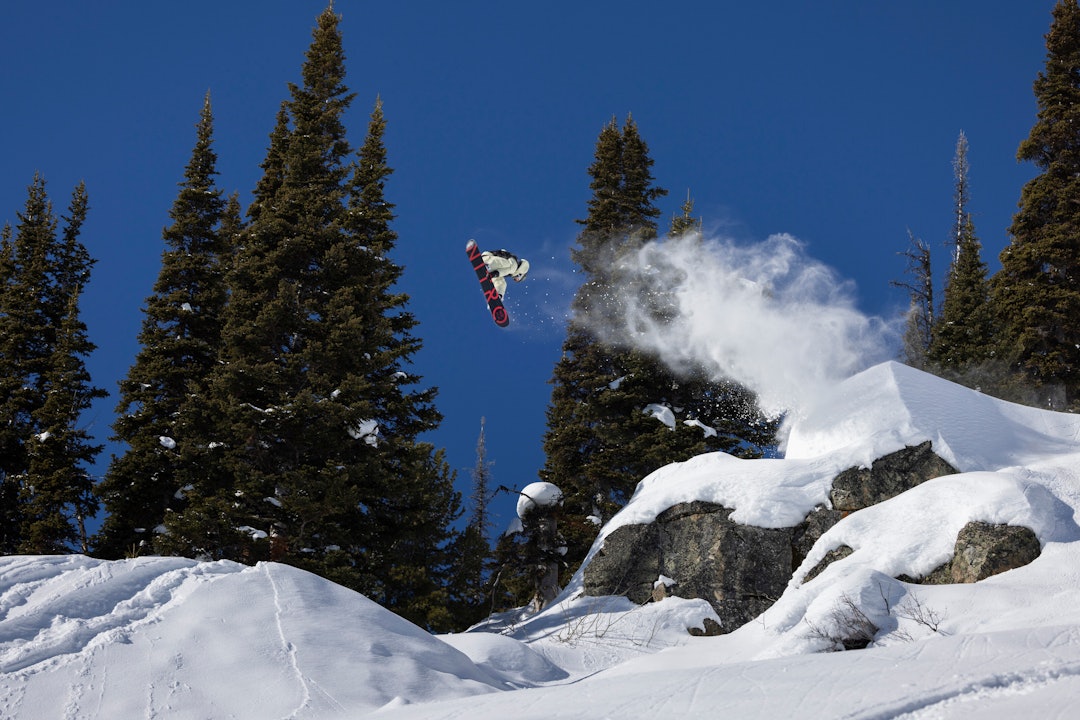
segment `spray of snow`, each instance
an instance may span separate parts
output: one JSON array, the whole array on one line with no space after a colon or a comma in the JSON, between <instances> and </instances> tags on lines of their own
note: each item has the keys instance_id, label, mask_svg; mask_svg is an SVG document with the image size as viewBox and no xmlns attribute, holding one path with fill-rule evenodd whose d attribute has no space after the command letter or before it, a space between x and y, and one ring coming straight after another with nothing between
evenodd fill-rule
<instances>
[{"instance_id":1,"label":"spray of snow","mask_svg":"<svg viewBox=\"0 0 1080 720\"><path fill-rule=\"evenodd\" d=\"M623 291L624 325L592 329L606 339L656 353L675 370L702 365L715 377L737 381L756 392L763 409L770 415L801 416L823 390L890 355L888 349L897 331L883 320L865 315L855 307L852 284L841 279L834 270L808 256L801 241L784 233L754 245L739 245L729 240L690 234L678 238L653 241L622 261ZM658 297L664 304L665 317L659 321L652 312Z\"/></svg>"}]
</instances>

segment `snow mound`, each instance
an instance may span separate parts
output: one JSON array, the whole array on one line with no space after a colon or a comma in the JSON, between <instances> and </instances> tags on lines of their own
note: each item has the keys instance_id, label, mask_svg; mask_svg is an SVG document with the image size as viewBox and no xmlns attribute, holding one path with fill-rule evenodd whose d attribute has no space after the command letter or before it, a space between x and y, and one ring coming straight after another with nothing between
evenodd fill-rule
<instances>
[{"instance_id":1,"label":"snow mound","mask_svg":"<svg viewBox=\"0 0 1080 720\"><path fill-rule=\"evenodd\" d=\"M202 563L179 558L148 558L109 562L80 557L0 557L0 716L27 718L83 717L120 718L167 716L171 718L242 717L312 717L489 692L507 687L499 678L481 669L460 652L358 594L299 569L271 563L251 567L229 562Z\"/></svg>"},{"instance_id":2,"label":"snow mound","mask_svg":"<svg viewBox=\"0 0 1080 720\"><path fill-rule=\"evenodd\" d=\"M528 687L566 679L570 675L525 643L507 636L483 632L441 635L441 639L462 652L478 665L494 675L504 678L507 684L514 687Z\"/></svg>"},{"instance_id":3,"label":"snow mound","mask_svg":"<svg viewBox=\"0 0 1080 720\"><path fill-rule=\"evenodd\" d=\"M1042 457L1075 452L1080 441L1080 416L1048 411L1002 401L895 362L887 362L868 369L839 384L835 390L793 424L785 449L786 459L803 459L829 455L846 460L849 465L869 466L872 461L898 449L930 440L935 453L961 471L992 470L1030 463Z\"/></svg>"}]
</instances>

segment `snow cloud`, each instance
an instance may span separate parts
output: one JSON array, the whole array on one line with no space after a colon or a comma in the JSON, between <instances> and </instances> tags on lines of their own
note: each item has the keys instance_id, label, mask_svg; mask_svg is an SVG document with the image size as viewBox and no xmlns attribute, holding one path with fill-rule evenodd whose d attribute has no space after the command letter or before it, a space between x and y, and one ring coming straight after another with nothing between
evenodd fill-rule
<instances>
[{"instance_id":1,"label":"snow cloud","mask_svg":"<svg viewBox=\"0 0 1080 720\"><path fill-rule=\"evenodd\" d=\"M701 365L716 376L737 381L757 392L763 409L771 415L799 416L822 390L890 356L888 348L895 331L885 320L865 315L855 307L852 283L842 280L834 270L808 256L802 243L788 234L775 235L756 245L742 245L723 239L692 234L676 239L664 239L646 244L637 254L624 259L619 271L625 273L620 305L624 310L624 324L620 327L593 328L608 340L659 353L666 363L675 369ZM663 320L656 319L654 311L657 300L663 305Z\"/></svg>"}]
</instances>

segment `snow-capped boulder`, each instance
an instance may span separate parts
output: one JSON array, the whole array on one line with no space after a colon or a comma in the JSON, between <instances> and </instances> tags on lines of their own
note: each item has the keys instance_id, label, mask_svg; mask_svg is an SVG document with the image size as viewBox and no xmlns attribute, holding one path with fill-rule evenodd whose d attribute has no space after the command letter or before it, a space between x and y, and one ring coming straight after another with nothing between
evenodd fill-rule
<instances>
[{"instance_id":1,"label":"snow-capped boulder","mask_svg":"<svg viewBox=\"0 0 1080 720\"><path fill-rule=\"evenodd\" d=\"M863 509L892 498L930 479L957 473L956 469L933 452L931 441L927 440L886 455L874 461L869 468L853 467L841 472L833 481L829 496L833 509L848 512Z\"/></svg>"},{"instance_id":2,"label":"snow-capped boulder","mask_svg":"<svg viewBox=\"0 0 1080 720\"><path fill-rule=\"evenodd\" d=\"M1041 553L1041 544L1034 532L1029 527L979 522L969 522L958 534L953 556L950 561L929 575L924 582L929 584L972 583L1032 563Z\"/></svg>"}]
</instances>

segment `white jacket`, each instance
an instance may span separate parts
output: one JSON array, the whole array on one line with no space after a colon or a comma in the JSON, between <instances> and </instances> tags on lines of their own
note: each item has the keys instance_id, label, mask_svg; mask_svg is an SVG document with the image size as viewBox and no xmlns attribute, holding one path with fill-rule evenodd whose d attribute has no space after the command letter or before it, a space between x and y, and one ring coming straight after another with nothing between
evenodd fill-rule
<instances>
[{"instance_id":1,"label":"white jacket","mask_svg":"<svg viewBox=\"0 0 1080 720\"><path fill-rule=\"evenodd\" d=\"M506 289L506 277L512 277L516 280L522 279L528 271L529 265L527 260L521 260L515 257L504 257L485 250L481 255L492 277L493 284L500 296L504 296Z\"/></svg>"}]
</instances>

